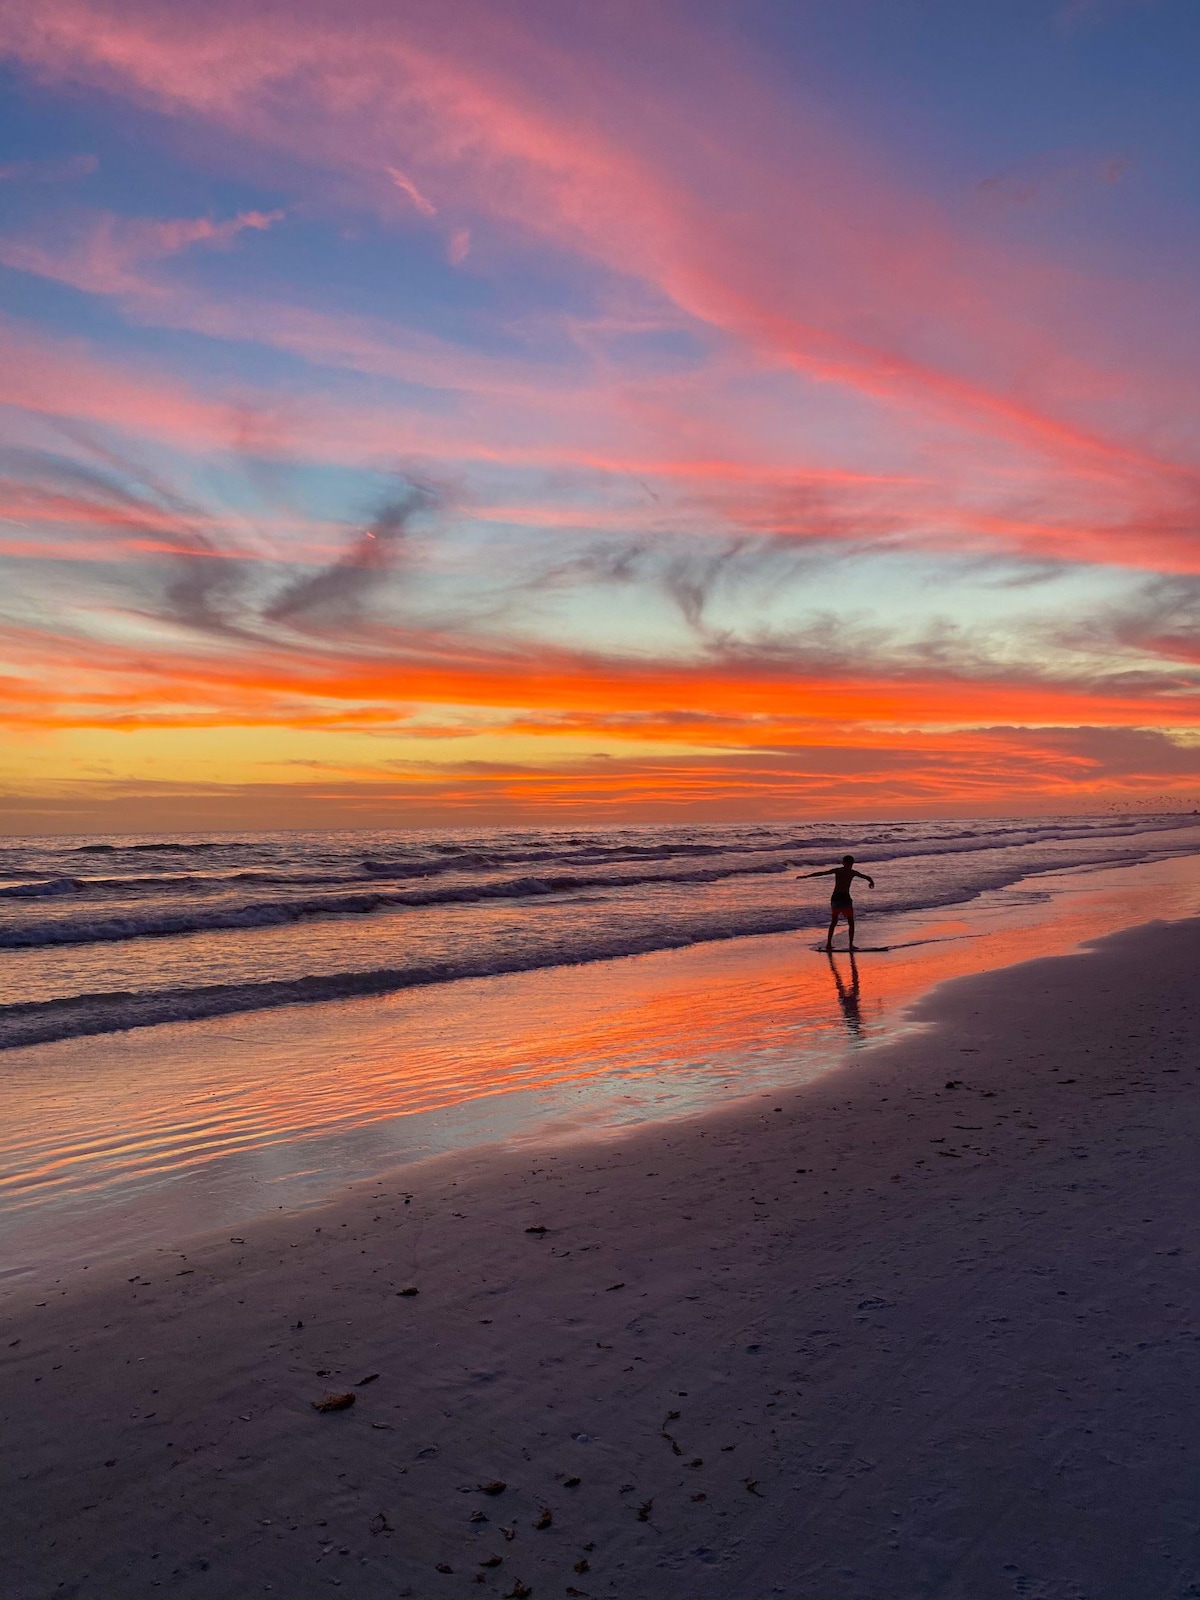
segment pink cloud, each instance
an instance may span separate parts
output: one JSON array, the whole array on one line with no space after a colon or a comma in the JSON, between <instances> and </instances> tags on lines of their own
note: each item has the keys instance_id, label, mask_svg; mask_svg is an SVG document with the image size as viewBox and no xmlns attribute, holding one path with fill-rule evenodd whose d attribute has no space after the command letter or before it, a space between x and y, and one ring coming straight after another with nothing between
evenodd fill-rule
<instances>
[{"instance_id":1,"label":"pink cloud","mask_svg":"<svg viewBox=\"0 0 1200 1600\"><path fill-rule=\"evenodd\" d=\"M424 196L413 181L397 168L388 166L387 172L395 186L408 196L421 214L431 217L437 213L437 207Z\"/></svg>"},{"instance_id":2,"label":"pink cloud","mask_svg":"<svg viewBox=\"0 0 1200 1600\"><path fill-rule=\"evenodd\" d=\"M180 115L198 116L297 158L340 171L361 192L395 171L423 197L409 173L412 160L473 205L624 273L637 271L689 314L736 337L761 360L789 365L818 383L842 385L888 407L923 408L933 417L1107 476L1124 463L1154 468L1171 465L1070 415L1052 381L1074 362L1073 402L1095 384L1041 318L1056 316L1079 285L1015 257L998 263L954 235L929 207L897 193L852 152L832 146L820 127L792 126L730 59L722 60L725 140L714 135L691 171L677 152L697 149L692 111L663 103L648 113L596 57L586 69L491 14L464 8L474 25L449 34L419 8L341 13L334 29L316 6L298 7L285 34L262 18L218 4L165 13L128 5L119 11L63 0L39 6L37 30L9 22L9 44L47 72L98 82ZM933 362L904 331L921 318L936 318L946 356ZM712 73L700 44L691 43L689 69ZM762 148L788 150L789 163L764 165Z\"/></svg>"},{"instance_id":3,"label":"pink cloud","mask_svg":"<svg viewBox=\"0 0 1200 1600\"><path fill-rule=\"evenodd\" d=\"M647 537L682 523L698 537L732 530L782 538L890 542L961 554L964 550L1185 572L1200 568L1193 532L1195 500L1186 483L1144 486L1140 498L1119 498L1102 479L1089 499L1072 480L1069 496L1051 479L1036 500L1024 496L1018 509L998 511L978 499L979 459L966 455L961 483L949 476L805 465L767 453L731 423L710 455L687 447L674 413L654 432L637 412L626 427L604 391L542 390L528 370L476 367L470 357L442 369L436 345L421 352L426 379L466 385L472 401L461 417L432 417L419 405L312 398L301 401L238 392L207 394L165 372L99 357L81 341L56 341L0 321L0 403L35 416L72 419L201 455L241 449L247 414L258 419L250 448L268 457L375 466L403 456L440 465L455 475L481 468L500 473L554 472L541 498L507 498L498 488L469 494L464 507L479 522L504 522L528 529L601 529Z\"/></svg>"},{"instance_id":4,"label":"pink cloud","mask_svg":"<svg viewBox=\"0 0 1200 1600\"><path fill-rule=\"evenodd\" d=\"M47 0L0 13L0 38L42 74L87 82L269 149L338 182L354 205L397 189L428 215L427 189L505 228L509 238L564 252L620 282L635 276L678 322L710 334L713 351L693 373L631 382L592 341L587 375L559 380L550 369L453 348L417 331L300 306L211 301L139 275L138 265L213 239L178 234L99 235L72 256L16 242L17 259L112 293L124 282L139 318L284 348L312 362L453 391L458 409L435 420L415 407L370 413L343 402L321 449L330 454L407 447L443 459L580 465L667 460L686 494L737 523L765 531L812 526L770 488L795 462L791 408L840 391L858 408L847 434L868 440L846 471L861 480L872 445L882 443L910 486L889 507L888 532L939 546L967 536L983 547L1192 570L1187 521L1199 479L1193 463L1154 443L1153 416L1170 409L1171 385L1150 361L1138 371L1106 351L1087 308L1102 288L1041 261L980 246L801 111L780 106L734 54L695 35L681 42L680 82L722 84L697 137L696 107L664 93L651 103L605 49L565 52L491 8L465 5L454 30L423 6L326 8L298 3L283 31L270 16L217 1L186 8ZM756 412L745 394L767 374L796 385ZM849 504L824 519L829 534L857 535L862 505ZM1107 425L1117 398L1127 417L1143 395L1146 428ZM451 261L465 248L466 224L448 242ZM705 482L706 463L716 463L720 486Z\"/></svg>"},{"instance_id":5,"label":"pink cloud","mask_svg":"<svg viewBox=\"0 0 1200 1600\"><path fill-rule=\"evenodd\" d=\"M151 374L96 356L82 340L62 340L36 334L16 323L0 318L0 404L37 416L75 418L110 425L189 448L208 450L229 437L232 413L229 403L204 398L186 383L163 374Z\"/></svg>"},{"instance_id":6,"label":"pink cloud","mask_svg":"<svg viewBox=\"0 0 1200 1600\"><path fill-rule=\"evenodd\" d=\"M90 212L59 219L48 237L0 237L0 264L62 282L91 293L114 295L155 293L140 268L173 257L193 246L228 247L244 230L265 231L285 215L281 210L268 213L250 210L220 222L208 217L159 220L122 217L110 212Z\"/></svg>"}]
</instances>

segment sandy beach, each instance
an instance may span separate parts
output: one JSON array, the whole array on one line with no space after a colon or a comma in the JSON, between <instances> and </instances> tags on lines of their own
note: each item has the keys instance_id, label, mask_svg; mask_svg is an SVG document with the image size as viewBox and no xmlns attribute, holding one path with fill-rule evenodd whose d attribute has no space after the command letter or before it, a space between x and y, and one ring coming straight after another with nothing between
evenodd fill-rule
<instances>
[{"instance_id":1,"label":"sandy beach","mask_svg":"<svg viewBox=\"0 0 1200 1600\"><path fill-rule=\"evenodd\" d=\"M1200 1306L1194 1221L1200 1196L1197 996L1200 920L1132 929L1087 951L950 982L920 1009L923 1028L799 1089L612 1139L414 1163L334 1205L38 1286L6 1307L2 1333L6 1600L180 1592L202 1596L425 1596L832 1597L1129 1598L1200 1595L1200 1466L1194 1444L1200 1393ZM349 1394L354 1403L322 1412L313 1403Z\"/></svg>"}]
</instances>

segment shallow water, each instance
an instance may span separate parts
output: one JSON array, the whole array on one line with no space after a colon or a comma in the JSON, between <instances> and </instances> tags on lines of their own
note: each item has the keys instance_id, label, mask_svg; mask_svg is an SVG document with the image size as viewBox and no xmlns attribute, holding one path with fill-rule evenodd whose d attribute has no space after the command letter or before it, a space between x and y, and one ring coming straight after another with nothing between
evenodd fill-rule
<instances>
[{"instance_id":1,"label":"shallow water","mask_svg":"<svg viewBox=\"0 0 1200 1600\"><path fill-rule=\"evenodd\" d=\"M414 989L382 997L299 1006L13 1049L0 1054L0 1282L15 1285L32 1270L90 1260L236 1226L269 1211L316 1203L373 1174L438 1152L527 1139L603 1137L653 1119L683 1115L802 1083L911 1025L906 1012L920 995L947 979L1073 948L1089 939L1156 917L1184 917L1200 909L1200 858L1196 855L1129 867L1073 869L986 891L964 906L872 916L859 930L864 942L888 950L830 959L817 951L813 934L768 935Z\"/></svg>"}]
</instances>

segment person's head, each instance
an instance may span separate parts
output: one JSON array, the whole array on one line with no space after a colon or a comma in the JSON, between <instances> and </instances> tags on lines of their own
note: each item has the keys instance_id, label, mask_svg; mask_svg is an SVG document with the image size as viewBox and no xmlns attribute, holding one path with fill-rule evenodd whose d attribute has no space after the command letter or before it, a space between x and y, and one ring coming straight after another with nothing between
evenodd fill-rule
<instances>
[{"instance_id":1,"label":"person's head","mask_svg":"<svg viewBox=\"0 0 1200 1600\"><path fill-rule=\"evenodd\" d=\"M854 860L852 855L847 854L842 859L843 866L848 867L853 866Z\"/></svg>"}]
</instances>

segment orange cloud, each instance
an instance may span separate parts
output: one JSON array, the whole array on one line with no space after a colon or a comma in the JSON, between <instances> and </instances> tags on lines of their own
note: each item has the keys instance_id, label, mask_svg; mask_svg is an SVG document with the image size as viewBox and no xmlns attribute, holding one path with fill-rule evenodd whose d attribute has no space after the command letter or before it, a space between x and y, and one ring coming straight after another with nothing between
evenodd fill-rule
<instances>
[{"instance_id":1,"label":"orange cloud","mask_svg":"<svg viewBox=\"0 0 1200 1600\"><path fill-rule=\"evenodd\" d=\"M720 719L742 727L734 742L769 748L794 728L809 742L841 739L840 729L870 727L880 738L943 727L966 739L971 728L1006 723L1059 725L1192 727L1200 723L1200 700L1187 676L1138 691L1125 689L1121 679L1078 688L1024 674L988 680L952 675L818 674L780 660L696 662L605 657L544 646L509 646L441 635L394 635L385 654L376 657L255 641L253 652L237 639L217 653L192 654L159 646L154 656L116 645L103 646L28 631L11 634L13 662L27 661L40 678L35 703L44 706L47 689L42 677L51 661L71 692L58 691L66 706L218 706L232 720L282 721L299 727L336 707L346 720L384 721L416 705L462 707L516 714L510 726L522 732L600 733L641 742L677 741L689 726L671 718L695 716L690 743L725 746L733 736ZM72 712L65 708L58 725L70 725ZM527 719L532 712L547 718L540 725Z\"/></svg>"},{"instance_id":2,"label":"orange cloud","mask_svg":"<svg viewBox=\"0 0 1200 1600\"><path fill-rule=\"evenodd\" d=\"M86 787L66 784L33 800L15 791L0 799L0 830L21 831L32 824L82 828L276 826L283 815L295 826L390 826L400 818L412 825L560 821L720 820L732 817L895 816L1045 813L1112 806L1192 809L1200 796L1200 749L1181 749L1157 735L1064 728L1035 731L1001 728L977 732L962 750L946 750L935 737L916 736L899 752L864 740L847 751L800 747L788 757L680 758L671 761L595 760L541 765L496 762L382 771L331 762L308 762L289 781L232 784L108 780Z\"/></svg>"}]
</instances>

